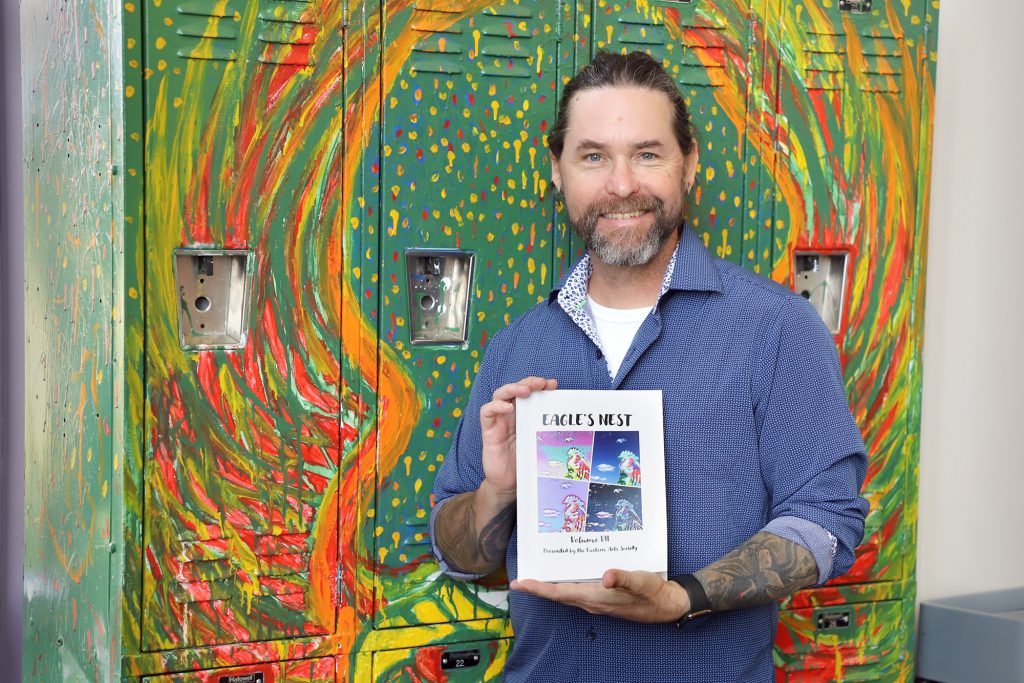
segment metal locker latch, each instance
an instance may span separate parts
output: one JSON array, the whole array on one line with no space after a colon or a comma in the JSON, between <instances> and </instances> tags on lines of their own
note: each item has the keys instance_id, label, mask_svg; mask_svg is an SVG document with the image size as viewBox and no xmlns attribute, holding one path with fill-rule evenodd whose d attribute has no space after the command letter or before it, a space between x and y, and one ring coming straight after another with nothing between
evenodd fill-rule
<instances>
[{"instance_id":1,"label":"metal locker latch","mask_svg":"<svg viewBox=\"0 0 1024 683\"><path fill-rule=\"evenodd\" d=\"M219 349L236 349L244 347L247 339L247 313L251 274L251 250L178 249L173 254L179 304L178 308L179 338L182 348L188 350Z\"/></svg>"},{"instance_id":2,"label":"metal locker latch","mask_svg":"<svg viewBox=\"0 0 1024 683\"><path fill-rule=\"evenodd\" d=\"M456 250L430 250L410 249L405 252L406 257L411 340L413 344L464 344L467 338L469 297L474 260L474 253Z\"/></svg>"},{"instance_id":3,"label":"metal locker latch","mask_svg":"<svg viewBox=\"0 0 1024 683\"><path fill-rule=\"evenodd\" d=\"M840 332L844 313L843 309L846 298L847 277L846 277L848 253L833 253L795 252L794 257L794 291L810 301L832 333L836 334Z\"/></svg>"}]
</instances>

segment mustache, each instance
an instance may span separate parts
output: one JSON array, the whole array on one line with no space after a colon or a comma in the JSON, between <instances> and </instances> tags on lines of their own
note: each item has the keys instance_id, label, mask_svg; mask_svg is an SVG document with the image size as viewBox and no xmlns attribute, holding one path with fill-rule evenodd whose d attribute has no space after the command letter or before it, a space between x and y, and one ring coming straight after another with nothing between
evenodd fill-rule
<instances>
[{"instance_id":1,"label":"mustache","mask_svg":"<svg viewBox=\"0 0 1024 683\"><path fill-rule=\"evenodd\" d=\"M612 213L621 213L644 212L650 211L657 212L663 207L663 203L660 199L650 196L637 196L624 199L608 200L593 204L587 208L586 217L594 219L602 215Z\"/></svg>"}]
</instances>

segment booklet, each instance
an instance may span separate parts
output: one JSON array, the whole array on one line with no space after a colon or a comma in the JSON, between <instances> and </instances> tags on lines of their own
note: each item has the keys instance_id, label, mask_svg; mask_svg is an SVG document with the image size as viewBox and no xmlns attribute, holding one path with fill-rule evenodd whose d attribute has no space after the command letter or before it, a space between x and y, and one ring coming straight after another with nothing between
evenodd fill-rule
<instances>
[{"instance_id":1,"label":"booklet","mask_svg":"<svg viewBox=\"0 0 1024 683\"><path fill-rule=\"evenodd\" d=\"M516 410L518 578L548 581L598 582L607 569L644 570L667 576L667 544L662 391L586 391L558 390L532 393L527 399L518 399Z\"/></svg>"}]
</instances>

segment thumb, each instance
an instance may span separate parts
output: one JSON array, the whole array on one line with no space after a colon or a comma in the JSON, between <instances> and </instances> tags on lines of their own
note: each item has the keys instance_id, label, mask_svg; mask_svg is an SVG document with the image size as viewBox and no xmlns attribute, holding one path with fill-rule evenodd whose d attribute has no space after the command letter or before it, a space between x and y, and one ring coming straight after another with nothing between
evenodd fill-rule
<instances>
[{"instance_id":1,"label":"thumb","mask_svg":"<svg viewBox=\"0 0 1024 683\"><path fill-rule=\"evenodd\" d=\"M608 569L602 576L602 586L609 589L616 588L628 590L630 582L629 577L629 572L617 569Z\"/></svg>"}]
</instances>

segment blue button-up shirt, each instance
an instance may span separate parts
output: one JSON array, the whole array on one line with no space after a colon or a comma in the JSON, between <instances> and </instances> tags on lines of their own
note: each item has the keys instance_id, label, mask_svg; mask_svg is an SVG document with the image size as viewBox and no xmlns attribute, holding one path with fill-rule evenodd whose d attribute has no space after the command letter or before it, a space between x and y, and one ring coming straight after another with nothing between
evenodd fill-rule
<instances>
[{"instance_id":1,"label":"blue button-up shirt","mask_svg":"<svg viewBox=\"0 0 1024 683\"><path fill-rule=\"evenodd\" d=\"M480 408L499 386L532 375L558 379L559 389L662 389L664 410L669 575L697 571L764 529L806 546L814 553L822 582L848 570L863 534L867 504L858 494L866 472L866 454L844 393L841 371L832 337L809 302L774 283L710 255L697 235L684 226L658 301L642 324L614 379L609 377L598 338L578 297L585 295L590 263L583 259L550 296L492 338L473 387L468 406L434 485L435 513L449 497L476 489L482 483ZM505 671L506 681L557 682L773 682L771 655L778 609L775 604L720 613L678 629L674 624L641 624L596 615L514 591L510 595L510 611L516 642ZM509 577L517 577L516 534L514 530L506 558ZM460 578L470 578L443 564L446 571Z\"/></svg>"}]
</instances>

